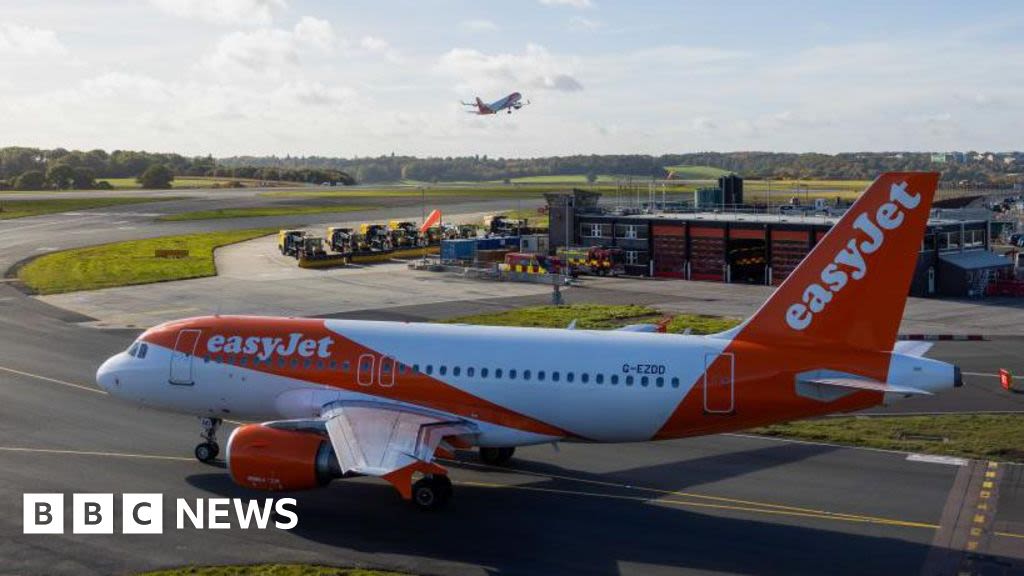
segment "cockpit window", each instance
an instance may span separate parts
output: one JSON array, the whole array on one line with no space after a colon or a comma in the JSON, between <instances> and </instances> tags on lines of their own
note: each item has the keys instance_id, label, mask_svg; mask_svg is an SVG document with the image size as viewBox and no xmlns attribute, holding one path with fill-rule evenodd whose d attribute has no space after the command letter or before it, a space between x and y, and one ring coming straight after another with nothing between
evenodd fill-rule
<instances>
[{"instance_id":1,"label":"cockpit window","mask_svg":"<svg viewBox=\"0 0 1024 576\"><path fill-rule=\"evenodd\" d=\"M148 344L144 343L139 344L139 345L136 357L140 359L145 359L146 355L148 351Z\"/></svg>"},{"instance_id":2,"label":"cockpit window","mask_svg":"<svg viewBox=\"0 0 1024 576\"><path fill-rule=\"evenodd\" d=\"M135 341L127 351L128 355L133 356L131 357L136 357L137 352L139 347L139 343Z\"/></svg>"}]
</instances>

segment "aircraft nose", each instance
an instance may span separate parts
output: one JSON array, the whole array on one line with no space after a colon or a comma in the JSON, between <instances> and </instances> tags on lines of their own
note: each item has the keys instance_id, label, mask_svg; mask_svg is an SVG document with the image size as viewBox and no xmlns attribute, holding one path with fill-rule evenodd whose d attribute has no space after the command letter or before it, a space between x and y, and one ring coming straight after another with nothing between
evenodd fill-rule
<instances>
[{"instance_id":1,"label":"aircraft nose","mask_svg":"<svg viewBox=\"0 0 1024 576\"><path fill-rule=\"evenodd\" d=\"M118 373L119 355L115 355L107 359L98 369L96 375L96 381L99 386L106 391L114 394L120 386L120 382Z\"/></svg>"}]
</instances>

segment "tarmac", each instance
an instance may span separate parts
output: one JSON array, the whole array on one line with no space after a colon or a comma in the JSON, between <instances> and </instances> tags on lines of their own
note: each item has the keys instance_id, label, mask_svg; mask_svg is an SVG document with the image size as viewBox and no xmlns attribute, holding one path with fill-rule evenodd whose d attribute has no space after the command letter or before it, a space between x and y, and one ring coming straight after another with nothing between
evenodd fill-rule
<instances>
[{"instance_id":1,"label":"tarmac","mask_svg":"<svg viewBox=\"0 0 1024 576\"><path fill-rule=\"evenodd\" d=\"M139 329L111 328L152 319L144 314L131 322L97 313L95 317L26 296L10 285L0 284L0 499L6 513L0 516L0 574L111 574L197 564L302 562L386 568L418 574L1024 574L1024 467L739 435L726 435L652 443L616 445L568 444L520 449L508 468L483 467L469 453L450 464L456 491L451 507L440 514L424 514L403 503L386 483L373 479L342 480L317 491L274 495L296 497L299 523L295 530L177 530L169 513L163 535L22 535L21 502L24 492L160 492L169 511L176 498L267 497L235 486L221 467L200 464L190 456L200 430L195 418L137 408L108 397L92 383L95 370L106 357L128 346ZM275 275L270 263L251 295L263 314L306 312L280 293L285 290L328 291L314 315L406 320L429 320L547 301L551 295L537 287L479 283L472 298L462 297L462 280L388 265L314 274L307 280ZM1024 374L1019 341L1010 328L1019 309L990 303L911 301L903 329L973 330L983 313L1006 328L985 342L939 342L928 355L961 363L968 385L941 397L898 403L918 411L1022 409L1021 396L1002 392L991 375L1002 365ZM196 223L154 224L138 204L109 215L47 216L0 224L1 268L36 253L36 247L62 247L191 230ZM566 300L608 302L630 298L670 310L743 315L760 302L765 288L691 283L608 279L566 291ZM390 275L409 287L381 299L381 285ZM200 222L202 228L263 226L248 220ZM221 297L229 283L187 290L194 299L212 289ZM246 269L235 274L227 263L223 281L242 285ZM486 210L495 203L464 203L457 210L470 213ZM145 304L141 296L127 295L107 302L108 311L120 302ZM189 281L148 286L148 290L170 290ZM460 299L438 291L451 282ZM180 203L176 210L194 209L199 199ZM418 214L418 206L395 208ZM280 294L275 305L264 294Z\"/></svg>"}]
</instances>

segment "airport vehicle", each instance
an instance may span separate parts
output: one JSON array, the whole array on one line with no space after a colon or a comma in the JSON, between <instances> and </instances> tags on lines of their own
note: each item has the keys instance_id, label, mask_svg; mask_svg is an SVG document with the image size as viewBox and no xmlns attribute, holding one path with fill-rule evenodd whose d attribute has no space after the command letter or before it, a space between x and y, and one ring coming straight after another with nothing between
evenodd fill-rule
<instances>
[{"instance_id":1,"label":"airport vehicle","mask_svg":"<svg viewBox=\"0 0 1024 576\"><path fill-rule=\"evenodd\" d=\"M297 250L306 233L301 230L279 230L278 247L281 254L287 256L296 256Z\"/></svg>"},{"instance_id":2,"label":"airport vehicle","mask_svg":"<svg viewBox=\"0 0 1024 576\"><path fill-rule=\"evenodd\" d=\"M498 214L485 217L483 224L488 233L492 235L505 236L520 235L527 226L527 221L522 219L514 219L502 214Z\"/></svg>"},{"instance_id":3,"label":"airport vehicle","mask_svg":"<svg viewBox=\"0 0 1024 576\"><path fill-rule=\"evenodd\" d=\"M363 223L360 227L359 235L357 245L357 251L362 252L376 251L377 252L388 251L393 248L392 243L391 236L386 226L381 224L369 224Z\"/></svg>"},{"instance_id":4,"label":"airport vehicle","mask_svg":"<svg viewBox=\"0 0 1024 576\"><path fill-rule=\"evenodd\" d=\"M334 252L343 253L352 253L355 249L357 238L355 232L352 228L338 227L327 227L325 237L328 248Z\"/></svg>"},{"instance_id":5,"label":"airport vehicle","mask_svg":"<svg viewBox=\"0 0 1024 576\"><path fill-rule=\"evenodd\" d=\"M462 106L474 107L477 109L467 112L478 115L493 115L505 109L509 115L514 110L520 110L524 105L528 105L530 101L522 102L522 95L518 92L514 92L506 96L489 104L485 103L477 96L474 103L461 102Z\"/></svg>"},{"instance_id":6,"label":"airport vehicle","mask_svg":"<svg viewBox=\"0 0 1024 576\"><path fill-rule=\"evenodd\" d=\"M417 226L414 222L408 221L391 220L388 224L388 229L391 235L391 244L396 248L406 248L425 245L422 239Z\"/></svg>"},{"instance_id":7,"label":"airport vehicle","mask_svg":"<svg viewBox=\"0 0 1024 576\"><path fill-rule=\"evenodd\" d=\"M928 343L895 341L939 174L935 173L886 173L878 178L751 318L729 331L707 336L657 334L646 324L611 331L495 327L418 323L232 316L208 316L169 322L147 330L129 349L106 360L96 374L98 384L114 396L135 403L202 417L203 441L195 449L196 458L208 462L220 452L216 434L223 417L257 422L236 427L227 440L226 465L234 482L251 489L291 491L319 487L336 478L358 475L380 476L423 510L440 507L453 492L446 471L436 459L458 448L478 447L485 463L508 462L516 446L565 441L634 442L730 432L771 423L858 410L910 396L927 395L962 385L958 367L923 357Z\"/></svg>"},{"instance_id":8,"label":"airport vehicle","mask_svg":"<svg viewBox=\"0 0 1024 576\"><path fill-rule=\"evenodd\" d=\"M581 247L559 248L557 252L558 256L565 261L567 265L571 267L579 273L593 275L617 275L625 272L624 263L624 253L623 249L612 247L593 246L589 247Z\"/></svg>"}]
</instances>

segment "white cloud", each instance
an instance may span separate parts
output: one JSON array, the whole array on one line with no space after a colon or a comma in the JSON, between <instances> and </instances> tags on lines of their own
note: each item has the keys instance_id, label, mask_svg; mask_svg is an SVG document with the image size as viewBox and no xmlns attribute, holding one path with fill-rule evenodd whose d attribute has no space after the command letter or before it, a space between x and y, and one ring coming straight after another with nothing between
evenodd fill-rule
<instances>
[{"instance_id":1,"label":"white cloud","mask_svg":"<svg viewBox=\"0 0 1024 576\"><path fill-rule=\"evenodd\" d=\"M524 53L518 54L508 53L489 55L473 49L454 49L446 53L440 58L438 69L443 73L457 77L460 81L459 89L480 90L509 90L519 88L530 88L572 92L582 90L583 86L574 76L575 59L555 56L541 45L528 44Z\"/></svg>"},{"instance_id":2,"label":"white cloud","mask_svg":"<svg viewBox=\"0 0 1024 576\"><path fill-rule=\"evenodd\" d=\"M592 0L539 0L541 4L548 5L559 5L570 6L574 8L588 8L593 6Z\"/></svg>"},{"instance_id":3,"label":"white cloud","mask_svg":"<svg viewBox=\"0 0 1024 576\"><path fill-rule=\"evenodd\" d=\"M235 25L268 25L272 22L274 10L287 8L286 0L150 0L151 4L165 13L184 18L200 20L213 23Z\"/></svg>"},{"instance_id":4,"label":"white cloud","mask_svg":"<svg viewBox=\"0 0 1024 576\"><path fill-rule=\"evenodd\" d=\"M393 62L398 62L400 59L400 53L390 45L387 41L377 37L371 36L363 36L360 41L360 47L364 50L368 52L382 55Z\"/></svg>"},{"instance_id":5,"label":"white cloud","mask_svg":"<svg viewBox=\"0 0 1024 576\"><path fill-rule=\"evenodd\" d=\"M66 48L59 41L55 32L51 30L18 25L16 24L5 23L0 25L0 57L12 55L20 56L60 55L67 52Z\"/></svg>"},{"instance_id":6,"label":"white cloud","mask_svg":"<svg viewBox=\"0 0 1024 576\"><path fill-rule=\"evenodd\" d=\"M478 32L489 32L498 30L498 26L493 21L484 19L463 20L460 24L465 29Z\"/></svg>"},{"instance_id":7,"label":"white cloud","mask_svg":"<svg viewBox=\"0 0 1024 576\"><path fill-rule=\"evenodd\" d=\"M273 77L284 75L298 68L301 53L310 49L329 51L335 44L335 35L329 22L310 17L304 17L290 30L275 28L260 28L248 31L231 32L220 40L213 52L203 60L202 65L208 70L219 74L260 73Z\"/></svg>"}]
</instances>

